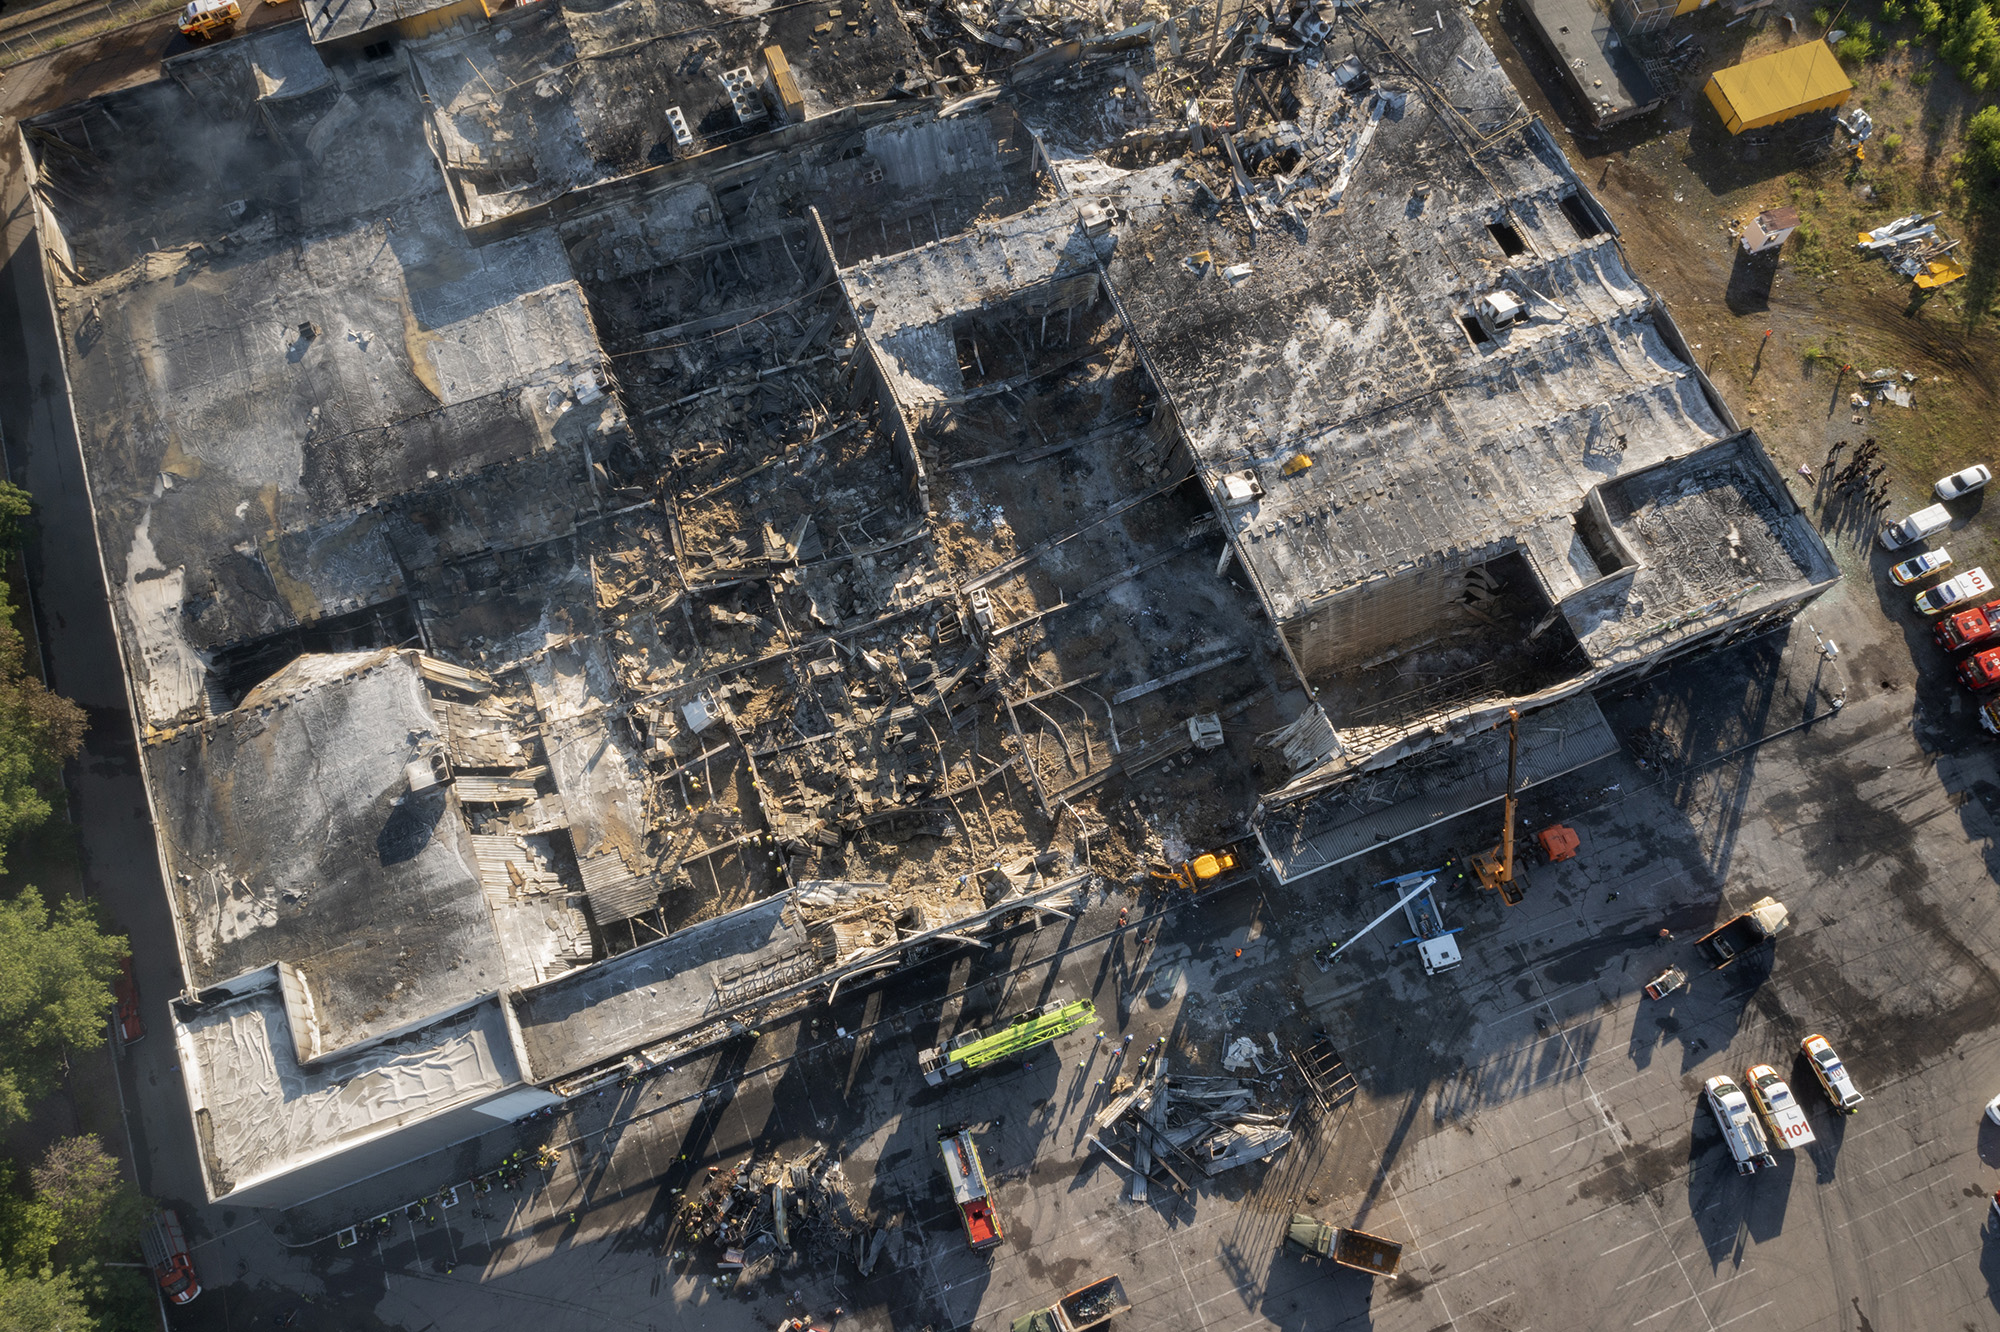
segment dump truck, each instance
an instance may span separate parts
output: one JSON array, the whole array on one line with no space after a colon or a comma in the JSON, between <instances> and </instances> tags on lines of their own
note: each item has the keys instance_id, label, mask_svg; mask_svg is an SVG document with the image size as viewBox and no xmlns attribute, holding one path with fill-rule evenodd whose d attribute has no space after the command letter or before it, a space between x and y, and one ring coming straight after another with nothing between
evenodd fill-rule
<instances>
[{"instance_id":1,"label":"dump truck","mask_svg":"<svg viewBox=\"0 0 2000 1332\"><path fill-rule=\"evenodd\" d=\"M1697 941L1696 948L1710 957L1715 969L1728 966L1742 953L1776 937L1788 923L1789 917L1785 906L1768 896L1754 903L1749 909L1728 920Z\"/></svg>"},{"instance_id":2,"label":"dump truck","mask_svg":"<svg viewBox=\"0 0 2000 1332\"><path fill-rule=\"evenodd\" d=\"M1127 1312L1132 1308L1119 1277L1114 1275L1088 1285L1066 1296L1048 1308L1035 1311L1014 1320L1009 1332L1078 1332L1099 1326L1118 1314Z\"/></svg>"},{"instance_id":3,"label":"dump truck","mask_svg":"<svg viewBox=\"0 0 2000 1332\"><path fill-rule=\"evenodd\" d=\"M163 1209L151 1218L140 1236L142 1252L164 1297L175 1306L186 1305L201 1293L187 1244L176 1213L170 1209Z\"/></svg>"},{"instance_id":4,"label":"dump truck","mask_svg":"<svg viewBox=\"0 0 2000 1332\"><path fill-rule=\"evenodd\" d=\"M241 10L238 0L191 0L180 12L177 26L179 31L192 41L206 41L216 37L227 35L241 18Z\"/></svg>"},{"instance_id":5,"label":"dump truck","mask_svg":"<svg viewBox=\"0 0 2000 1332\"><path fill-rule=\"evenodd\" d=\"M920 1068L928 1085L939 1086L949 1079L980 1070L1005 1059L1022 1055L1098 1020L1092 1000L1080 1000L1066 1005L1047 1007L1023 1013L998 1030L982 1034L977 1028L960 1034L946 1046L926 1048L919 1053Z\"/></svg>"},{"instance_id":6,"label":"dump truck","mask_svg":"<svg viewBox=\"0 0 2000 1332\"><path fill-rule=\"evenodd\" d=\"M1380 1276L1392 1276L1398 1271L1403 1245L1353 1228L1337 1227L1306 1214L1292 1214L1285 1241L1308 1256L1331 1259L1335 1263Z\"/></svg>"},{"instance_id":7,"label":"dump truck","mask_svg":"<svg viewBox=\"0 0 2000 1332\"><path fill-rule=\"evenodd\" d=\"M1754 1174L1758 1169L1775 1167L1776 1159L1771 1151L1762 1126L1751 1108L1748 1099L1734 1081L1726 1076L1715 1076L1704 1083L1705 1098L1729 1148L1739 1174Z\"/></svg>"},{"instance_id":8,"label":"dump truck","mask_svg":"<svg viewBox=\"0 0 2000 1332\"><path fill-rule=\"evenodd\" d=\"M2000 637L2000 599L1974 607L1954 612L1941 618L1933 627L1933 639L1948 652L1956 652Z\"/></svg>"},{"instance_id":9,"label":"dump truck","mask_svg":"<svg viewBox=\"0 0 2000 1332\"><path fill-rule=\"evenodd\" d=\"M981 1250L997 1246L1004 1237L1002 1226L992 1206L991 1191L969 1129L940 1137L939 1143L946 1173L972 1249Z\"/></svg>"}]
</instances>

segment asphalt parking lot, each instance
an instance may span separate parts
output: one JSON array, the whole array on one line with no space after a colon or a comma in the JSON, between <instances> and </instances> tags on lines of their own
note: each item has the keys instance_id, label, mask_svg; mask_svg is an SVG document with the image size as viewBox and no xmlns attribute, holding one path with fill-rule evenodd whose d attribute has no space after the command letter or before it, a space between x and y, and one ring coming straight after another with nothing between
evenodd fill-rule
<instances>
[{"instance_id":1,"label":"asphalt parking lot","mask_svg":"<svg viewBox=\"0 0 2000 1332\"><path fill-rule=\"evenodd\" d=\"M1441 899L1466 953L1460 969L1426 978L1390 924L1326 969L1311 954L1387 905L1377 881L1483 845L1495 821L1474 815L1283 891L1252 883L1117 930L1118 895L1101 898L1076 921L1023 928L991 953L946 960L692 1066L430 1160L280 1219L293 1250L247 1216L197 1252L221 1298L176 1313L176 1326L205 1327L296 1308L299 1326L491 1327L533 1313L546 1328L768 1327L801 1312L850 1328L999 1327L1096 1276L1119 1272L1136 1305L1123 1326L1438 1329L1978 1328L2000 1319L2000 1262L1988 1256L1984 1219L2000 1161L2000 1135L1979 1113L2000 1082L1991 837L2000 782L1958 699L1934 690L1913 724L1911 689L1858 650L1829 669L1802 628L1671 670L1606 709L1629 752L1530 793L1523 829L1566 820L1583 838L1577 861L1530 868L1522 907L1460 888ZM964 1023L1082 995L1096 998L1107 1035L1166 1040L1177 1067L1210 1074L1232 1035L1331 1036L1360 1090L1273 1160L1136 1206L1085 1136L1112 1045L1080 1032L1037 1059L936 1091L922 1086L914 1051ZM818 1142L843 1153L852 1194L889 1233L871 1277L847 1262L803 1265L735 1290L714 1287L716 1252L675 1246L668 1222L681 1188L754 1152L790 1154ZM1806 1104L1819 1141L1753 1178L1739 1177L1698 1096L1703 1078L1774 1063ZM341 1250L314 1236L486 1166L514 1144L558 1142L562 1161L522 1193L495 1193ZM934 1153L938 1126L965 1123L979 1136L1008 1238L985 1256L968 1250ZM1280 1251L1294 1209L1406 1241L1403 1274L1391 1282L1317 1267ZM1791 908L1792 927L1776 946L1719 973L1699 968L1691 943L1713 923L1768 892ZM1812 1030L1836 1043L1869 1100L1853 1118L1835 1117L1795 1055ZM1689 967L1691 989L1656 1003L1639 987L1670 960ZM1862 643L1861 610L1815 606L1820 626Z\"/></svg>"}]
</instances>

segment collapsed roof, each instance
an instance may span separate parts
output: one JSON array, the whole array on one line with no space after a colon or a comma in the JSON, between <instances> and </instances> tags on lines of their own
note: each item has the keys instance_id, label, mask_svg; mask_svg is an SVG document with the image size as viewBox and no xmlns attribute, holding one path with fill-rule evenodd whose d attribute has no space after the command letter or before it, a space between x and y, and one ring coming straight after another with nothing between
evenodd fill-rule
<instances>
[{"instance_id":1,"label":"collapsed roof","mask_svg":"<svg viewBox=\"0 0 2000 1332\"><path fill-rule=\"evenodd\" d=\"M1130 877L1167 845L1241 837L1265 797L1322 861L1338 850L1307 797L1484 725L1495 707L1564 699L1590 729L1589 685L1786 613L1834 577L1826 552L1623 258L1614 233L1462 15L1412 52L1390 47L1353 11L1183 36L1171 23L1071 36L931 14L914 37L891 7L827 30L820 6L785 11L804 33L730 86L704 84L759 28L703 10L689 21L633 7L512 13L404 42L395 61L315 53L296 29L255 34L175 61L171 74L30 126L82 446L191 988L177 1010L211 1195L282 1204L355 1171L685 1054L870 972ZM880 93L968 89L1006 68L1006 88L888 105ZM1156 114L1193 70L1209 79L1187 113ZM410 1077L424 1050L452 1051L448 1078ZM298 1084L311 1104L273 1116L270 1089Z\"/></svg>"}]
</instances>

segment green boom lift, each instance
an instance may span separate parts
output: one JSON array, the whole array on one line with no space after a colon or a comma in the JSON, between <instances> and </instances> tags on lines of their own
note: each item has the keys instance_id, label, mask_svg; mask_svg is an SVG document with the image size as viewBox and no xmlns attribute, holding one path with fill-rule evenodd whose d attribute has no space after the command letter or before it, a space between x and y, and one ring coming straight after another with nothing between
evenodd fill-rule
<instances>
[{"instance_id":1,"label":"green boom lift","mask_svg":"<svg viewBox=\"0 0 2000 1332\"><path fill-rule=\"evenodd\" d=\"M1064 1005L1025 1012L997 1030L984 1035L975 1029L962 1033L946 1046L929 1048L920 1052L919 1062L927 1083L934 1086L966 1073L977 1071L1005 1059L1026 1053L1097 1021L1094 1003L1086 999Z\"/></svg>"}]
</instances>

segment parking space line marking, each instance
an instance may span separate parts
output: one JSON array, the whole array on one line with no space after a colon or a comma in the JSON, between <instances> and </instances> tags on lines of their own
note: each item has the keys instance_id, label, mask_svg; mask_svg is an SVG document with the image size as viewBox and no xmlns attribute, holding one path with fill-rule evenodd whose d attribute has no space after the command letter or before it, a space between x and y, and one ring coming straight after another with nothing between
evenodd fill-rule
<instances>
[{"instance_id":1,"label":"parking space line marking","mask_svg":"<svg viewBox=\"0 0 2000 1332\"><path fill-rule=\"evenodd\" d=\"M1739 1270L1728 1277L1722 1278L1711 1285L1708 1289L1711 1291L1740 1278L1751 1274L1758 1269L1747 1267Z\"/></svg>"},{"instance_id":2,"label":"parking space line marking","mask_svg":"<svg viewBox=\"0 0 2000 1332\"><path fill-rule=\"evenodd\" d=\"M1922 1150L1931 1140L1927 1140L1914 1146L1907 1151L1861 1171L1863 1175L1873 1173Z\"/></svg>"},{"instance_id":3,"label":"parking space line marking","mask_svg":"<svg viewBox=\"0 0 2000 1332\"><path fill-rule=\"evenodd\" d=\"M1479 1222L1455 1232L1451 1235L1445 1237L1441 1240L1433 1242L1440 1245L1474 1230L1481 1228L1487 1223L1483 1222Z\"/></svg>"},{"instance_id":4,"label":"parking space line marking","mask_svg":"<svg viewBox=\"0 0 2000 1332\"><path fill-rule=\"evenodd\" d=\"M1937 1263L1890 1289L1898 1290L1923 1278L1938 1270L1973 1254L1981 1252L1984 1247L1984 1239L1981 1244Z\"/></svg>"},{"instance_id":5,"label":"parking space line marking","mask_svg":"<svg viewBox=\"0 0 2000 1332\"><path fill-rule=\"evenodd\" d=\"M1920 1186L1890 1202L1842 1223L1836 1229L1843 1230L1860 1221L1896 1205L1933 1187L1936 1181Z\"/></svg>"},{"instance_id":6,"label":"parking space line marking","mask_svg":"<svg viewBox=\"0 0 2000 1332\"><path fill-rule=\"evenodd\" d=\"M1749 1317L1776 1302L1772 1300L1731 1318L1722 1323L1714 1324L1717 1329L1727 1326L1731 1323Z\"/></svg>"},{"instance_id":7,"label":"parking space line marking","mask_svg":"<svg viewBox=\"0 0 2000 1332\"><path fill-rule=\"evenodd\" d=\"M1677 1256L1673 1260L1621 1284L1615 1288L1621 1290L1646 1279L1660 1272L1679 1265L1679 1260Z\"/></svg>"},{"instance_id":8,"label":"parking space line marking","mask_svg":"<svg viewBox=\"0 0 2000 1332\"><path fill-rule=\"evenodd\" d=\"M1643 1234L1638 1237L1620 1244L1604 1251L1599 1256L1607 1256L1653 1237L1652 1235Z\"/></svg>"},{"instance_id":9,"label":"parking space line marking","mask_svg":"<svg viewBox=\"0 0 2000 1332\"><path fill-rule=\"evenodd\" d=\"M1919 1112L1919 1109L1912 1109L1890 1119L1884 1120L1852 1136L1856 1139L1870 1134L1881 1128L1887 1127Z\"/></svg>"},{"instance_id":10,"label":"parking space line marking","mask_svg":"<svg viewBox=\"0 0 2000 1332\"><path fill-rule=\"evenodd\" d=\"M1636 1327L1681 1307L1697 1298L1694 1294L1643 1317L1629 1326Z\"/></svg>"},{"instance_id":11,"label":"parking space line marking","mask_svg":"<svg viewBox=\"0 0 2000 1332\"><path fill-rule=\"evenodd\" d=\"M1456 1273L1448 1274L1436 1280L1441 1282L1461 1278L1469 1275L1504 1258L1514 1256L1508 1253L1503 1252L1472 1267Z\"/></svg>"},{"instance_id":12,"label":"parking space line marking","mask_svg":"<svg viewBox=\"0 0 2000 1332\"><path fill-rule=\"evenodd\" d=\"M1468 1315L1476 1313L1513 1296L1518 1292L1510 1290L1495 1298L1465 1311Z\"/></svg>"},{"instance_id":13,"label":"parking space line marking","mask_svg":"<svg viewBox=\"0 0 2000 1332\"><path fill-rule=\"evenodd\" d=\"M1570 1142L1548 1150L1551 1155L1572 1149L1593 1137L1603 1133L1616 1130L1620 1125L1614 1123L1603 1125L1580 1136Z\"/></svg>"}]
</instances>

